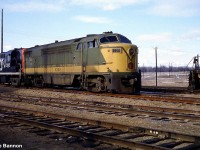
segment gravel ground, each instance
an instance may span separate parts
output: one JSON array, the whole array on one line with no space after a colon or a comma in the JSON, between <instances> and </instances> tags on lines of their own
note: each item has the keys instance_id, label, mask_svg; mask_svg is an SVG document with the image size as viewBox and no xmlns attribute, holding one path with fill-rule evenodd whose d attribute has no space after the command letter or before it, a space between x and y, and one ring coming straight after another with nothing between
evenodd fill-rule
<instances>
[{"instance_id":1,"label":"gravel ground","mask_svg":"<svg viewBox=\"0 0 200 150\"><path fill-rule=\"evenodd\" d=\"M75 110L70 109L72 108L61 109L63 108L58 108L47 106L36 106L32 104L23 103L17 102L7 102L0 100L0 105L8 106L12 106L29 109L38 110L46 112L59 114L66 115L76 116L84 118L100 120L101 121L113 122L122 124L127 125L145 127L155 129L159 129L163 130L173 131L185 134L200 135L200 125L194 125L194 124L190 122L182 123L178 121L169 121L157 120L153 120L149 118L144 118L136 117L132 118L125 116L119 116L102 114L91 112ZM38 90L28 89L24 89L12 88L0 85L0 92L7 93L18 94L22 95L35 96L70 99L77 100L75 99L84 100L106 102L112 102L124 104L138 105L163 107L164 108L175 108L193 110L200 111L200 106L196 105L182 104L177 104L165 102L154 101L140 100L136 99L120 98L116 98L105 96L100 96L88 95L72 93L54 92L50 91ZM185 96L189 96L200 97L200 94L196 94L194 95L190 94ZM184 96L183 93L182 96Z\"/></svg>"}]
</instances>

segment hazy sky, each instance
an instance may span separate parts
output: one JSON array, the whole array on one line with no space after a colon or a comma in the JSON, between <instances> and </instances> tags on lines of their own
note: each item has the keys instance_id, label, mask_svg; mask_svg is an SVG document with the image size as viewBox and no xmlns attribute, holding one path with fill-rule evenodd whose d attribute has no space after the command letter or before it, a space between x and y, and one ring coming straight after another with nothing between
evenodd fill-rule
<instances>
[{"instance_id":1,"label":"hazy sky","mask_svg":"<svg viewBox=\"0 0 200 150\"><path fill-rule=\"evenodd\" d=\"M21 47L30 47L53 42L57 40L61 41L85 36L88 34L92 34L101 33L107 31L111 31L125 35L127 37L135 44L139 47L139 66L155 66L155 58L154 47L158 46L158 65L167 65L171 64L174 66L185 65L195 56L200 53L200 0L0 0L0 8L4 10L4 51Z\"/></svg>"}]
</instances>

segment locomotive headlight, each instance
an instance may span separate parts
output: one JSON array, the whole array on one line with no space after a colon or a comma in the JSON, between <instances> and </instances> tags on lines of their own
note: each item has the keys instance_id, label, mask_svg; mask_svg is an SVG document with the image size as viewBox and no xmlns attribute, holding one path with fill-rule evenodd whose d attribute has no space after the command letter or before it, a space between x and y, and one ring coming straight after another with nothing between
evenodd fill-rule
<instances>
[{"instance_id":1,"label":"locomotive headlight","mask_svg":"<svg viewBox=\"0 0 200 150\"><path fill-rule=\"evenodd\" d=\"M132 49L129 49L129 54L131 57L134 53L134 49L130 48Z\"/></svg>"},{"instance_id":2,"label":"locomotive headlight","mask_svg":"<svg viewBox=\"0 0 200 150\"><path fill-rule=\"evenodd\" d=\"M128 69L133 69L134 66L132 62L128 63Z\"/></svg>"}]
</instances>

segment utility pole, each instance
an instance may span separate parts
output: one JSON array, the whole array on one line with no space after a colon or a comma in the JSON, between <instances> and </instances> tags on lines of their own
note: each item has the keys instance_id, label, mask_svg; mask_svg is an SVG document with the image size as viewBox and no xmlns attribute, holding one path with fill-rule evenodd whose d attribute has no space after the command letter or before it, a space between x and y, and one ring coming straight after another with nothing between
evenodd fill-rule
<instances>
[{"instance_id":1,"label":"utility pole","mask_svg":"<svg viewBox=\"0 0 200 150\"><path fill-rule=\"evenodd\" d=\"M199 68L199 55L198 55L194 57L194 62L193 62L195 65L195 70L198 70Z\"/></svg>"},{"instance_id":2,"label":"utility pole","mask_svg":"<svg viewBox=\"0 0 200 150\"><path fill-rule=\"evenodd\" d=\"M169 73L169 78L170 76L170 63L169 61L169 65L168 69Z\"/></svg>"},{"instance_id":3,"label":"utility pole","mask_svg":"<svg viewBox=\"0 0 200 150\"><path fill-rule=\"evenodd\" d=\"M156 65L156 88L157 86L157 49L159 48L155 47L155 53Z\"/></svg>"},{"instance_id":4,"label":"utility pole","mask_svg":"<svg viewBox=\"0 0 200 150\"><path fill-rule=\"evenodd\" d=\"M1 53L3 53L3 10L2 8L2 12L1 23Z\"/></svg>"},{"instance_id":5,"label":"utility pole","mask_svg":"<svg viewBox=\"0 0 200 150\"><path fill-rule=\"evenodd\" d=\"M200 68L199 62L200 64L199 59L199 55L197 55L198 62L197 66L198 64L197 69L200 69L199 66Z\"/></svg>"}]
</instances>

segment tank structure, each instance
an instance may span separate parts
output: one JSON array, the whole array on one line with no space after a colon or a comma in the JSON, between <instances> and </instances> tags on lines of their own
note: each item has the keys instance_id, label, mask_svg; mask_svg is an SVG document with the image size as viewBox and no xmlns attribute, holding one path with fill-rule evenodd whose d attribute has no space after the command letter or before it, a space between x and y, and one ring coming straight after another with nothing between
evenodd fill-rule
<instances>
[{"instance_id":1,"label":"tank structure","mask_svg":"<svg viewBox=\"0 0 200 150\"><path fill-rule=\"evenodd\" d=\"M199 55L198 55L194 57L193 63L195 67L194 66L194 70L191 70L189 76L189 88L195 90L199 90L200 88L200 72L199 59Z\"/></svg>"}]
</instances>

